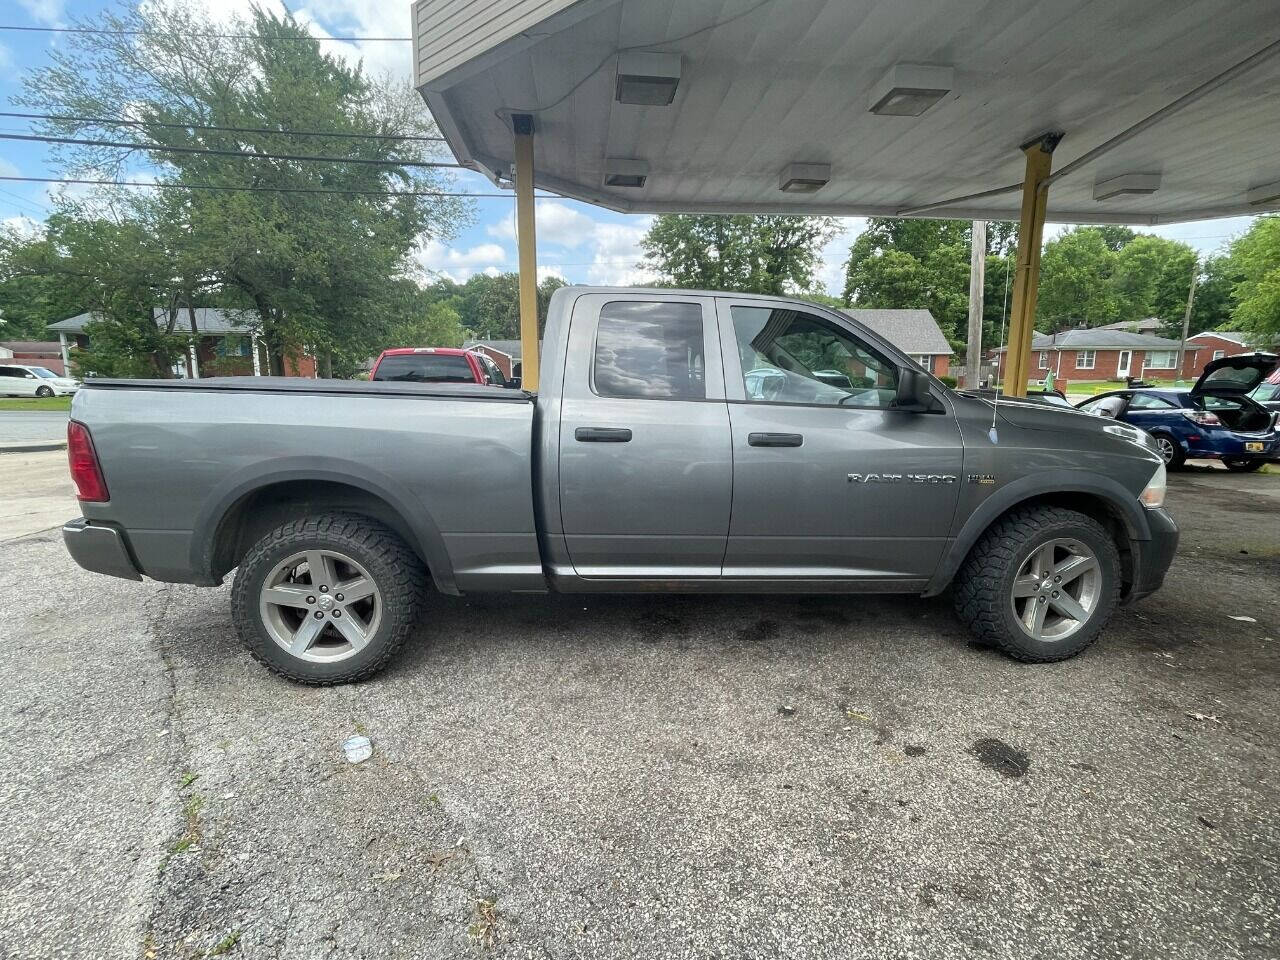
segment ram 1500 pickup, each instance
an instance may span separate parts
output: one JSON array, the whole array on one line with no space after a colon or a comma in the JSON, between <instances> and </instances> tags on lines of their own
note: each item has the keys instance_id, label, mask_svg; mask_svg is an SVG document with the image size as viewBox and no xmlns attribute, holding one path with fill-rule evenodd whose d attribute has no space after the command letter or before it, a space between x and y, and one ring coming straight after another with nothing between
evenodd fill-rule
<instances>
[{"instance_id":1,"label":"ram 1500 pickup","mask_svg":"<svg viewBox=\"0 0 1280 960\"><path fill-rule=\"evenodd\" d=\"M84 515L63 528L70 554L86 569L120 577L213 585L237 569L231 599L237 631L253 656L297 682L336 683L367 676L384 665L410 633L431 585L447 595L486 591L895 592L931 596L951 587L959 616L979 637L1026 661L1071 657L1098 636L1117 604L1158 588L1176 548L1177 528L1164 509L1165 467L1151 438L1134 427L1049 405L980 398L946 388L892 345L839 311L788 298L661 290L566 287L554 293L545 330L542 389L537 393L490 387L241 377L186 381L87 381L73 403L68 452Z\"/></svg>"}]
</instances>

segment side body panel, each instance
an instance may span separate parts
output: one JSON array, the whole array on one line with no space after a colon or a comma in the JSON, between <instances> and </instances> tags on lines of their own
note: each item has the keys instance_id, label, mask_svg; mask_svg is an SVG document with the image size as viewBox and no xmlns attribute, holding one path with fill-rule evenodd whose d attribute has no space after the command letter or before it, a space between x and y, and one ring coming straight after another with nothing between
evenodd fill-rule
<instances>
[{"instance_id":1,"label":"side body panel","mask_svg":"<svg viewBox=\"0 0 1280 960\"><path fill-rule=\"evenodd\" d=\"M758 306L754 301L721 298L718 307L732 435L734 470L732 519L724 568L724 577L925 581L932 573L948 540L962 467L962 440L949 406L940 396L936 413L766 402L747 398L733 326L733 306ZM892 358L896 353L854 324L798 303L793 306L845 330ZM802 442L798 447L753 446L751 436L758 433L789 435Z\"/></svg>"},{"instance_id":2,"label":"side body panel","mask_svg":"<svg viewBox=\"0 0 1280 960\"><path fill-rule=\"evenodd\" d=\"M560 403L559 442L559 506L567 554L575 573L583 578L699 578L719 576L729 519L732 472L728 425L712 301L702 298L651 292L578 297L570 318ZM688 304L702 311L706 399L686 400L601 396L591 380L599 315L604 304L656 302ZM602 430L623 431L628 440L597 442L587 439Z\"/></svg>"},{"instance_id":3,"label":"side body panel","mask_svg":"<svg viewBox=\"0 0 1280 960\"><path fill-rule=\"evenodd\" d=\"M355 392L326 396L296 390L257 393L247 390L201 389L198 382L185 389L113 388L81 390L71 415L90 427L112 498L107 504L84 504L86 517L122 525L144 573L157 579L184 582L210 582L209 545L223 514L242 497L267 485L322 480L348 484L386 500L413 531L437 583L443 590L544 588L533 513L531 458L532 403L524 396L503 391L503 400L419 395L404 391Z\"/></svg>"}]
</instances>

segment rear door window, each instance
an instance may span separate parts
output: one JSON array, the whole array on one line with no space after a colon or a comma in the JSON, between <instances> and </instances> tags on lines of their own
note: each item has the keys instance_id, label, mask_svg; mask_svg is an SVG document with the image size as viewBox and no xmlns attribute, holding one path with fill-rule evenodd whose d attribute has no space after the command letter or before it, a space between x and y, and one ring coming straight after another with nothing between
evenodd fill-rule
<instances>
[{"instance_id":1,"label":"rear door window","mask_svg":"<svg viewBox=\"0 0 1280 960\"><path fill-rule=\"evenodd\" d=\"M697 303L630 301L614 301L602 305L596 335L592 373L593 390L601 397L631 399L700 400L706 398L703 308Z\"/></svg>"},{"instance_id":2,"label":"rear door window","mask_svg":"<svg viewBox=\"0 0 1280 960\"><path fill-rule=\"evenodd\" d=\"M464 357L455 355L425 354L402 354L385 357L378 365L372 380L426 383L474 383L475 379L470 366Z\"/></svg>"}]
</instances>

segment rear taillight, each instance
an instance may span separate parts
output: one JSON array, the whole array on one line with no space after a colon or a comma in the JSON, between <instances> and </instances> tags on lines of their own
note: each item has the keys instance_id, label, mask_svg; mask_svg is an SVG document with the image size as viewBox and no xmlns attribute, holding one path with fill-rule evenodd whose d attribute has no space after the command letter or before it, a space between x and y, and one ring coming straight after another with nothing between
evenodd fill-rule
<instances>
[{"instance_id":1,"label":"rear taillight","mask_svg":"<svg viewBox=\"0 0 1280 960\"><path fill-rule=\"evenodd\" d=\"M1211 412L1195 410L1184 410L1183 415L1190 420L1198 424L1206 426L1222 426L1221 421L1217 415Z\"/></svg>"},{"instance_id":2,"label":"rear taillight","mask_svg":"<svg viewBox=\"0 0 1280 960\"><path fill-rule=\"evenodd\" d=\"M69 421L67 430L70 473L77 488L77 496L81 501L96 502L105 502L109 500L108 490L98 460L89 431L83 424L75 421Z\"/></svg>"}]
</instances>

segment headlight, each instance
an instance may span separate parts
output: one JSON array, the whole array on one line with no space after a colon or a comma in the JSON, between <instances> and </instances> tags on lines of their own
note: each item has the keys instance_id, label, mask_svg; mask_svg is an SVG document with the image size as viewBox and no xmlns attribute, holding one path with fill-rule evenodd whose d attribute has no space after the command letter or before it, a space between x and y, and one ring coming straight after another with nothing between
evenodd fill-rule
<instances>
[{"instance_id":1,"label":"headlight","mask_svg":"<svg viewBox=\"0 0 1280 960\"><path fill-rule=\"evenodd\" d=\"M1157 508L1163 505L1166 493L1166 466L1161 462L1157 467L1151 479L1139 496L1139 500L1148 508Z\"/></svg>"}]
</instances>

